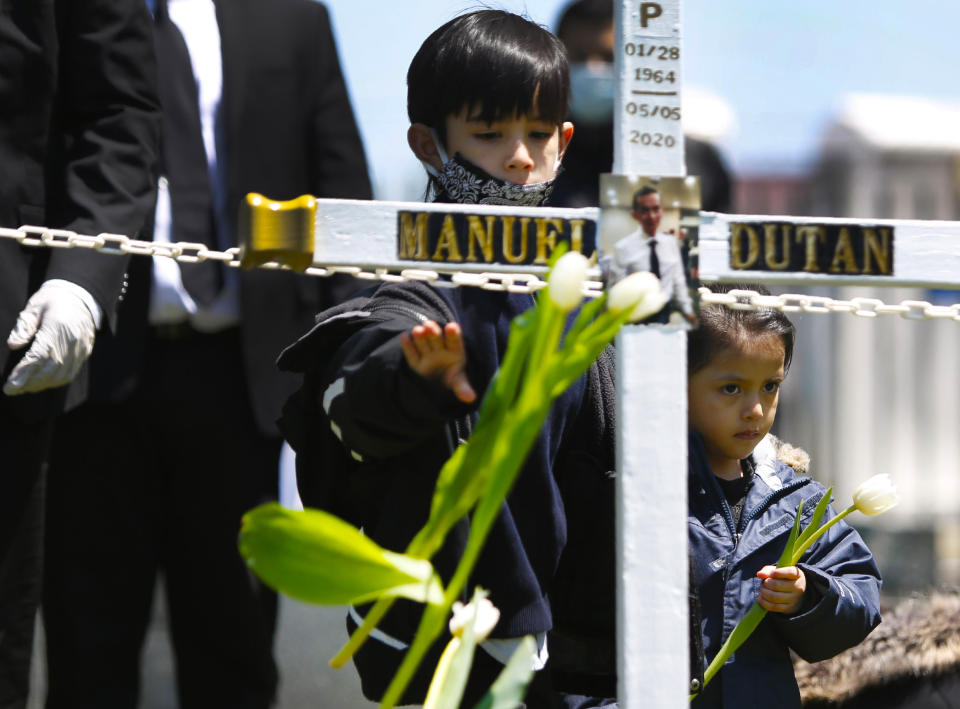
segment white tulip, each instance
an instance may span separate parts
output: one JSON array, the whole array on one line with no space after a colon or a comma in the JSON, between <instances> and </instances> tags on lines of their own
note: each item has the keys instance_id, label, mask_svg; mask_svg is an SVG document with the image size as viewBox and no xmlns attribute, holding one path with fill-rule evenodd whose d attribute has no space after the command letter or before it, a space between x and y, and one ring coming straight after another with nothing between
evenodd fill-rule
<instances>
[{"instance_id":1,"label":"white tulip","mask_svg":"<svg viewBox=\"0 0 960 709\"><path fill-rule=\"evenodd\" d=\"M613 312L620 312L628 308L633 308L629 320L633 322L637 322L658 312L667 304L667 298L661 288L659 279L650 272L635 272L618 281L610 290L608 298L608 308Z\"/></svg>"},{"instance_id":2,"label":"white tulip","mask_svg":"<svg viewBox=\"0 0 960 709\"><path fill-rule=\"evenodd\" d=\"M854 493L854 503L857 509L865 515L872 516L885 512L895 506L899 501L898 493L888 474L880 474L869 479L860 485Z\"/></svg>"},{"instance_id":3,"label":"white tulip","mask_svg":"<svg viewBox=\"0 0 960 709\"><path fill-rule=\"evenodd\" d=\"M449 623L450 633L456 637L461 637L468 623L473 622L474 626L475 641L479 643L486 639L499 620L500 612L487 598L479 598L478 604L470 603L465 605L458 601L453 603L452 610L453 614Z\"/></svg>"},{"instance_id":4,"label":"white tulip","mask_svg":"<svg viewBox=\"0 0 960 709\"><path fill-rule=\"evenodd\" d=\"M548 294L552 302L564 311L572 310L580 303L583 297L583 286L589 264L588 259L578 252L569 251L558 259L548 277Z\"/></svg>"}]
</instances>

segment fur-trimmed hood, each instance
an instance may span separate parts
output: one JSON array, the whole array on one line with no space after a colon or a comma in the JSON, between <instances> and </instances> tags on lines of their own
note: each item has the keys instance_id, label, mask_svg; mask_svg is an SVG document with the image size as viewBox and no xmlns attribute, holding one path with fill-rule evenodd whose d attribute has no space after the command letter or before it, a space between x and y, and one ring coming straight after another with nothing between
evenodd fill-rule
<instances>
[{"instance_id":1,"label":"fur-trimmed hood","mask_svg":"<svg viewBox=\"0 0 960 709\"><path fill-rule=\"evenodd\" d=\"M809 468L810 458L809 454L802 449L779 439L772 434L768 434L767 438L773 447L777 459L793 468L799 476L807 474Z\"/></svg>"},{"instance_id":2,"label":"fur-trimmed hood","mask_svg":"<svg viewBox=\"0 0 960 709\"><path fill-rule=\"evenodd\" d=\"M796 677L805 704L838 705L851 700L863 692L916 682L924 682L960 672L960 592L933 594L930 598L906 600L884 617L884 622L859 645L829 660L812 664L797 660L795 664Z\"/></svg>"},{"instance_id":3,"label":"fur-trimmed hood","mask_svg":"<svg viewBox=\"0 0 960 709\"><path fill-rule=\"evenodd\" d=\"M781 440L772 434L767 434L755 448L751 455L754 466L754 473L773 491L781 489L788 481L784 479L783 467L777 464L782 463L792 468L794 473L799 476L806 476L809 467L810 457L805 451Z\"/></svg>"}]
</instances>

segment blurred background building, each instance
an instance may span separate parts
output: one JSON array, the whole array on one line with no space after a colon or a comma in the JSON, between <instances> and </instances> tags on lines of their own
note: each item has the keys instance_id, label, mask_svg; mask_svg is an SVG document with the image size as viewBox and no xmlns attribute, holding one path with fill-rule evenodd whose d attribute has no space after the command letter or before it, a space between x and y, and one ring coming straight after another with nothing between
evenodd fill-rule
<instances>
[{"instance_id":1,"label":"blurred background building","mask_svg":"<svg viewBox=\"0 0 960 709\"><path fill-rule=\"evenodd\" d=\"M960 346L960 328L952 321L910 321L892 315L865 319L851 315L796 315L799 332L797 354L791 376L787 379L778 429L781 436L806 448L812 454L814 476L836 487L838 499L847 499L858 482L875 473L889 473L897 483L903 498L900 506L884 518L853 520L866 533L881 562L887 599L938 586L960 586ZM894 95L857 93L842 97L823 131L816 154L807 171L737 176L735 192L738 212L878 219L956 220L960 215L960 102ZM780 288L776 292L806 292L837 298L872 297L891 303L917 299L945 305L960 302L960 291L940 291L917 288Z\"/></svg>"}]
</instances>

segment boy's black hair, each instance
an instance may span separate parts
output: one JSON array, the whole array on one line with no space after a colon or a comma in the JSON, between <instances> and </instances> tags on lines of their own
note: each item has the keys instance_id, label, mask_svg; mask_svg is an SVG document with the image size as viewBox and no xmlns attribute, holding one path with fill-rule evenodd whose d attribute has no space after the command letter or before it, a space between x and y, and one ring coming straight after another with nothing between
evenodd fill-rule
<instances>
[{"instance_id":1,"label":"boy's black hair","mask_svg":"<svg viewBox=\"0 0 960 709\"><path fill-rule=\"evenodd\" d=\"M442 142L446 142L445 127L447 117L465 110L479 109L479 119L490 122L519 115L533 115L560 126L568 113L569 95L569 72L563 44L546 29L516 14L488 9L461 15L435 30L424 42L413 59L407 74L408 96L407 106L410 123L423 123L434 129Z\"/></svg>"},{"instance_id":2,"label":"boy's black hair","mask_svg":"<svg viewBox=\"0 0 960 709\"><path fill-rule=\"evenodd\" d=\"M688 333L687 357L688 361L688 373L692 375L709 364L711 360L724 350L735 348L746 336L772 334L781 337L784 347L784 373L788 371L791 363L795 340L795 327L788 317L781 311L771 308L760 308L756 310L743 310L733 309L721 304L702 304L699 315L699 326ZM766 288L758 284L710 284L710 290L717 293L726 293L732 290L752 290L764 295L771 295Z\"/></svg>"}]
</instances>

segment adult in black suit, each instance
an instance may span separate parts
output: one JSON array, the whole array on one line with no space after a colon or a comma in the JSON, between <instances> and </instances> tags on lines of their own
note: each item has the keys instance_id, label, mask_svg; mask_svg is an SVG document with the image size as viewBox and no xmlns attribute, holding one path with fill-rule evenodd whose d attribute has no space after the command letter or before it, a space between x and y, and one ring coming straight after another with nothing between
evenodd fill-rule
<instances>
[{"instance_id":1,"label":"adult in black suit","mask_svg":"<svg viewBox=\"0 0 960 709\"><path fill-rule=\"evenodd\" d=\"M42 225L91 234L110 232L133 235L141 228L154 200L153 162L156 158L159 122L149 16L139 4L121 0L5 0L0 7L0 226ZM12 239L0 238L0 382L4 382L0 403L0 708L25 705L35 613L40 593L40 552L43 499L43 477L53 421L68 395L66 383L75 380L69 391L71 403L82 399L86 376L77 376L99 324L106 330L114 325L116 307L128 258L79 250L21 246Z\"/></svg>"},{"instance_id":2,"label":"adult in black suit","mask_svg":"<svg viewBox=\"0 0 960 709\"><path fill-rule=\"evenodd\" d=\"M66 418L57 436L51 474L47 569L50 580L44 599L49 671L48 708L88 706L104 709L136 706L140 656L158 569L164 575L181 707L268 707L274 697L278 675L271 652L277 597L253 578L237 553L236 538L242 513L275 493L281 437L273 424L297 380L278 371L274 363L280 349L310 327L314 315L339 297L336 282L269 270L230 271L213 306L197 306L172 318L160 302L157 276L133 271L116 338L98 343L93 356L93 400ZM239 202L251 190L281 200L307 193L324 197L371 198L363 151L339 64L326 8L313 0L169 0L158 7L158 33L164 17L176 21L196 72L223 70L219 111L208 106L206 88L219 82L199 75L200 121L215 117L214 205L223 200L217 234L234 240ZM155 239L161 238L167 182L162 178ZM173 71L167 47L157 35L160 72ZM168 174L174 238L178 220L175 179ZM235 317L220 318L222 302L234 287ZM169 101L164 108L166 132L184 129L173 121ZM133 265L150 271L147 259Z\"/></svg>"}]
</instances>

